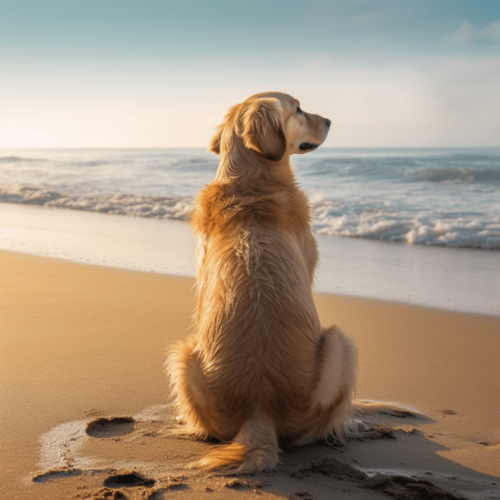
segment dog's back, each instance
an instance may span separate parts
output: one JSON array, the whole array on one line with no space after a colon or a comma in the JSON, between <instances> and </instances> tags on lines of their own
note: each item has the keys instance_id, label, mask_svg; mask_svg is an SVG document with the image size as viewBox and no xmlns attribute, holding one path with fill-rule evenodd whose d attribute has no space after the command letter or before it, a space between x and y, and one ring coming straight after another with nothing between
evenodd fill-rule
<instances>
[{"instance_id":1,"label":"dog's back","mask_svg":"<svg viewBox=\"0 0 500 500\"><path fill-rule=\"evenodd\" d=\"M208 379L214 402L221 414L227 414L229 422L221 422L220 439L228 439L227 429L233 426L240 427L244 418L259 408L275 420L277 425L286 425L286 414L303 413L317 369L317 335L319 324L310 289L311 276L299 242L300 225L308 221L308 209L302 205L301 212L289 210L290 205L278 206L282 201L295 196L301 198L301 192L291 192L286 196L263 195L249 200L247 196L224 196L224 188L213 183L198 199L199 212L193 219L194 228L199 234L211 220L213 232L204 232L203 255L197 273L198 302L197 315L197 335L204 347L200 353L204 366L210 366ZM216 203L223 206L215 208Z\"/></svg>"}]
</instances>

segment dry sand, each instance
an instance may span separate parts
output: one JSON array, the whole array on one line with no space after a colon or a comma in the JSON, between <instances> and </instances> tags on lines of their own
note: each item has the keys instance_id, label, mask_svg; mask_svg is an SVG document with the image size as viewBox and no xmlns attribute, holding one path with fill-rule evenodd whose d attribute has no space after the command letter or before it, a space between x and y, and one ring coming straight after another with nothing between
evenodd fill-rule
<instances>
[{"instance_id":1,"label":"dry sand","mask_svg":"<svg viewBox=\"0 0 500 500\"><path fill-rule=\"evenodd\" d=\"M350 440L345 447L322 444L284 451L278 471L254 477L221 477L187 469L186 465L210 449L214 444L173 435L176 417L168 403L168 389L162 366L168 345L188 334L193 306L192 279L91 266L9 252L0 252L0 499L126 498L130 499L270 497L302 499L357 498L500 498L500 317L456 313L378 301L328 295L317 296L317 304L323 324L336 323L355 337L360 351L360 375L358 397L403 403L422 411L424 418L385 416L365 420L371 429L363 440Z\"/></svg>"}]
</instances>

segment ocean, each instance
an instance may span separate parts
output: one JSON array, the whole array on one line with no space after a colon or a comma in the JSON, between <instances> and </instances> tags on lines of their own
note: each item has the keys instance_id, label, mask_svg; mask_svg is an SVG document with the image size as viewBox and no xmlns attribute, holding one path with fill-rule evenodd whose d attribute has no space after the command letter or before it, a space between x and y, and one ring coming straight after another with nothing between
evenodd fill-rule
<instances>
[{"instance_id":1,"label":"ocean","mask_svg":"<svg viewBox=\"0 0 500 500\"><path fill-rule=\"evenodd\" d=\"M319 235L380 240L402 244L454 247L487 250L500 250L500 148L365 149L321 148L315 152L291 158L298 181L311 200L313 231ZM0 150L0 202L32 204L59 209L71 209L158 219L189 219L198 191L213 180L218 166L218 157L201 149L139 149L31 150Z\"/></svg>"},{"instance_id":2,"label":"ocean","mask_svg":"<svg viewBox=\"0 0 500 500\"><path fill-rule=\"evenodd\" d=\"M315 280L315 291L402 302L415 305L500 316L500 149L321 149L292 159L298 182L309 196L313 215L312 224L319 247L320 257ZM0 150L0 249L71 260L77 262L151 272L195 276L195 242L188 220L192 212L198 191L213 180L218 166L218 157L201 149L95 149L86 150Z\"/></svg>"}]
</instances>

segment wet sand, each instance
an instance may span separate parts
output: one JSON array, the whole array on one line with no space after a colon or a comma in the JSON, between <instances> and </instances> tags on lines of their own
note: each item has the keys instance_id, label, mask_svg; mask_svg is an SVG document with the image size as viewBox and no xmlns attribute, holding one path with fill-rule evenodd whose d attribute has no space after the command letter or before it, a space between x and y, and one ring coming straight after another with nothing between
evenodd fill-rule
<instances>
[{"instance_id":1,"label":"wet sand","mask_svg":"<svg viewBox=\"0 0 500 500\"><path fill-rule=\"evenodd\" d=\"M462 312L500 315L500 260L496 251L416 245L356 238L346 238L316 234L320 257L316 275L316 285L319 292L400 302ZM0 203L0 249L69 260L76 262L150 272L194 277L196 240L188 221L162 220L74 210L62 210L44 207L11 203Z\"/></svg>"},{"instance_id":2,"label":"wet sand","mask_svg":"<svg viewBox=\"0 0 500 500\"><path fill-rule=\"evenodd\" d=\"M214 444L174 435L176 424L162 367L168 345L188 334L194 301L191 278L136 272L9 252L0 252L0 499L138 498L233 498L245 495L294 499L361 498L421 498L425 491L435 496L441 487L452 495L473 498L500 498L500 371L497 366L500 349L500 317L467 314L380 301L332 295L317 295L317 305L323 324L336 323L355 337L360 351L359 398L397 402L418 409L424 416L364 418L370 430L363 440L351 440L344 446L330 447L322 444L284 451L279 470L254 477L228 478L187 469L186 465L207 451Z\"/></svg>"}]
</instances>

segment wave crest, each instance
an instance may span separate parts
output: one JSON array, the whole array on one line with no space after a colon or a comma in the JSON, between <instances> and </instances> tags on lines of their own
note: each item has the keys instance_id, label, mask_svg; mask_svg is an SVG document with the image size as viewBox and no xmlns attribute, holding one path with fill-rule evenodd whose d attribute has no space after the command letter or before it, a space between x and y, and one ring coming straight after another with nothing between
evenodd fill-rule
<instances>
[{"instance_id":1,"label":"wave crest","mask_svg":"<svg viewBox=\"0 0 500 500\"><path fill-rule=\"evenodd\" d=\"M500 250L500 217L486 217L478 214L467 216L459 214L434 214L418 215L387 209L371 209L360 206L350 206L344 203L331 200L324 200L321 196L311 198L311 205L313 217L313 228L316 233L331 236L351 237L373 239L385 241L396 241L414 244L495 250Z\"/></svg>"},{"instance_id":2,"label":"wave crest","mask_svg":"<svg viewBox=\"0 0 500 500\"><path fill-rule=\"evenodd\" d=\"M30 158L15 156L0 156L0 164L2 163L6 163L37 162L42 162L47 161L47 160L35 158Z\"/></svg>"},{"instance_id":3,"label":"wave crest","mask_svg":"<svg viewBox=\"0 0 500 500\"><path fill-rule=\"evenodd\" d=\"M409 244L500 250L500 217L477 214L410 213L403 210L372 208L356 203L348 203L337 200L325 199L319 195L311 198L312 226L314 232L325 235L405 242ZM122 194L104 195L87 195L65 194L57 191L34 186L8 185L0 185L0 202L32 204L46 207L82 210L147 218L189 220L195 207L195 197L163 196Z\"/></svg>"},{"instance_id":4,"label":"wave crest","mask_svg":"<svg viewBox=\"0 0 500 500\"><path fill-rule=\"evenodd\" d=\"M433 182L478 183L487 183L500 182L500 170L488 169L466 168L430 168L414 171L407 174L407 181L420 182L424 181L429 182Z\"/></svg>"},{"instance_id":5,"label":"wave crest","mask_svg":"<svg viewBox=\"0 0 500 500\"><path fill-rule=\"evenodd\" d=\"M106 195L73 195L36 187L13 185L0 186L0 202L20 203L31 204L48 207L90 211L131 216L164 219L173 219L188 220L191 216L194 206L194 197L170 197L122 194Z\"/></svg>"}]
</instances>

